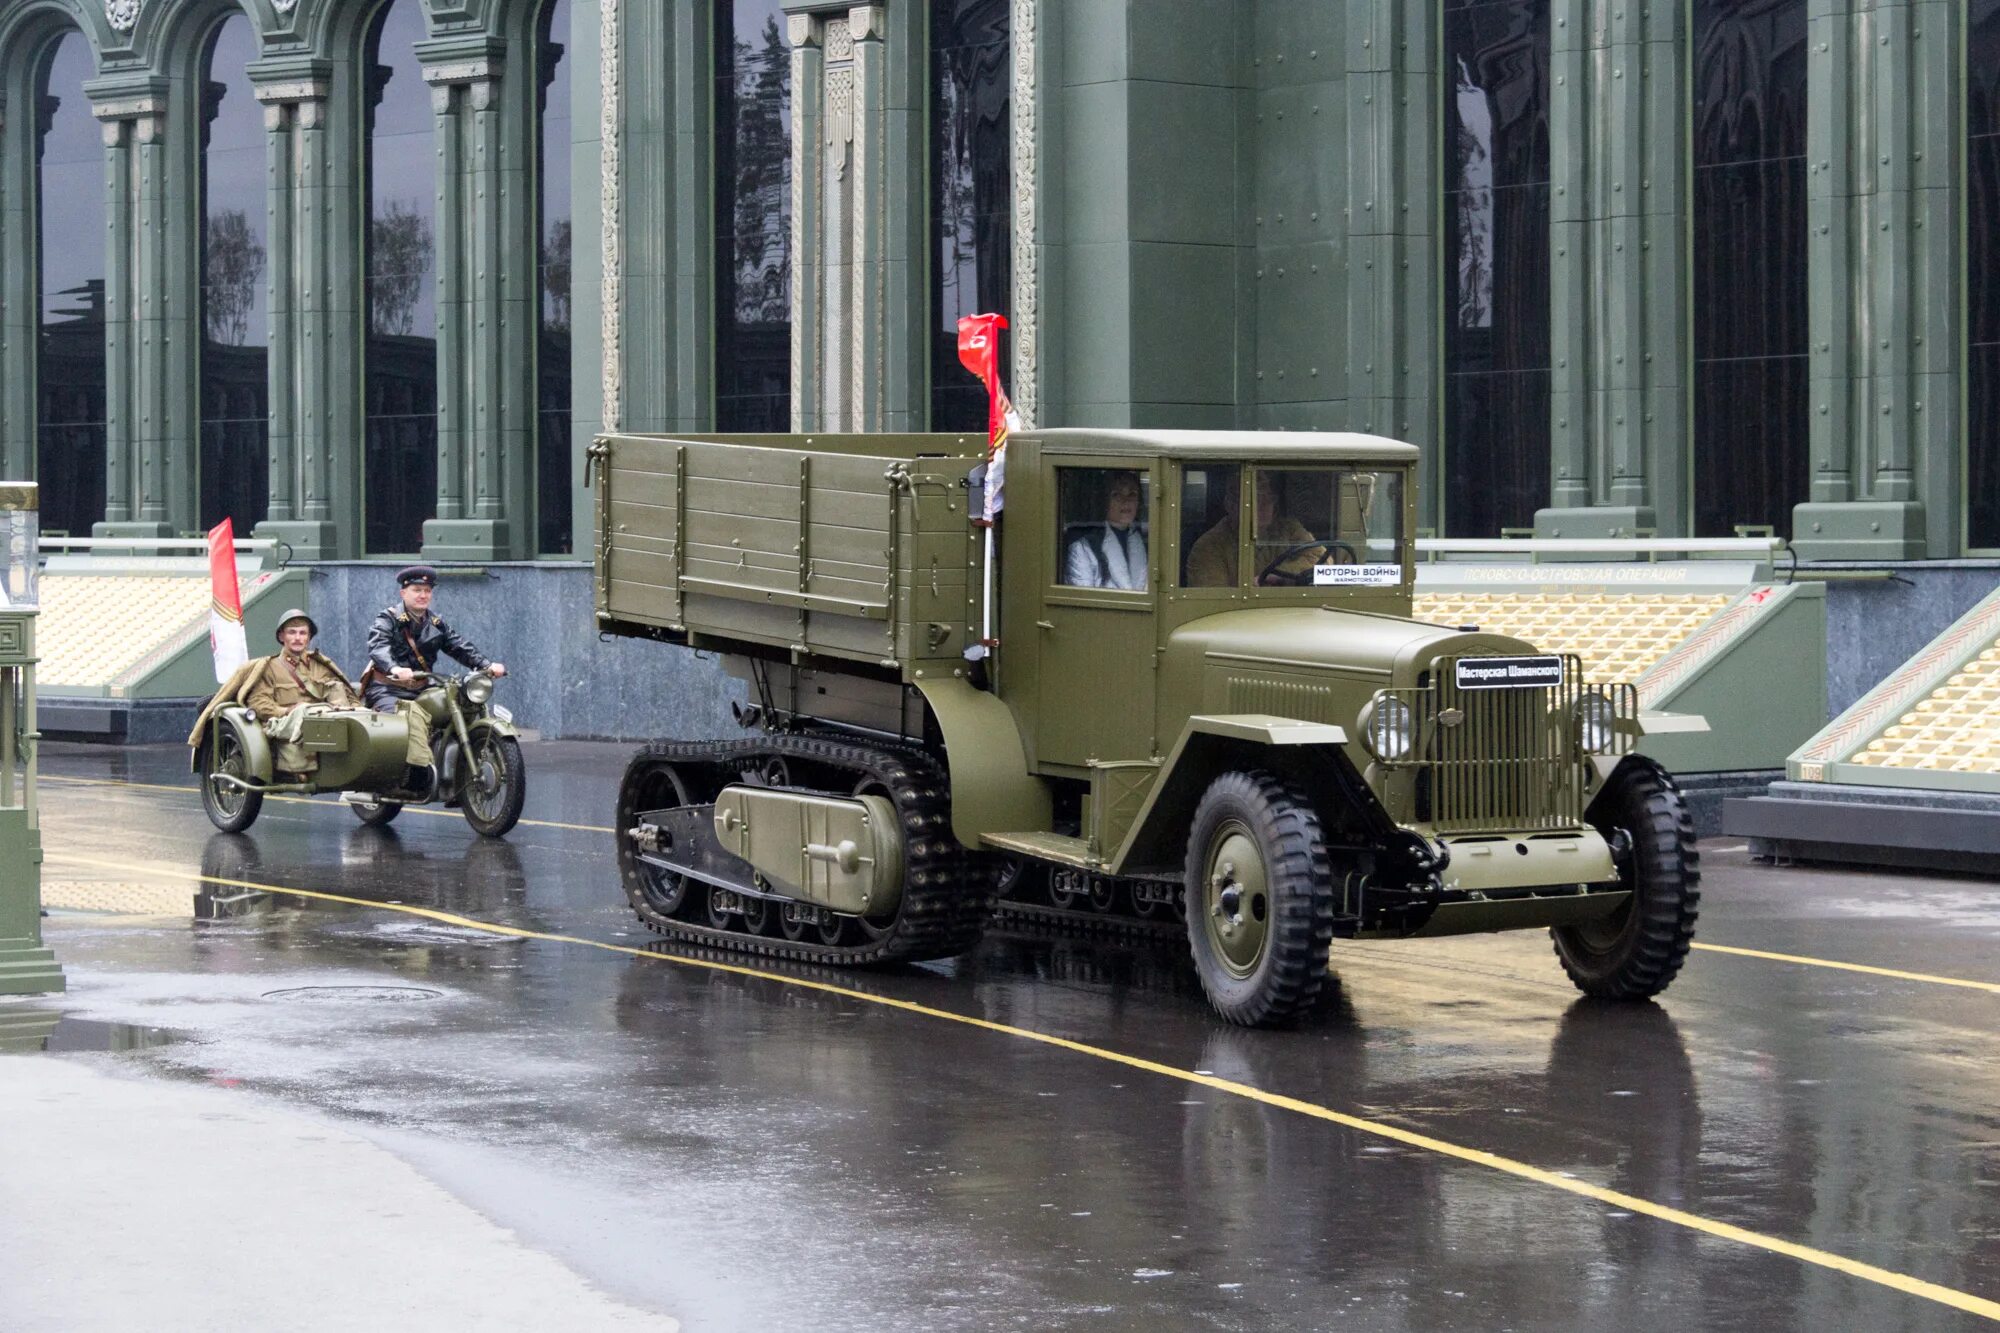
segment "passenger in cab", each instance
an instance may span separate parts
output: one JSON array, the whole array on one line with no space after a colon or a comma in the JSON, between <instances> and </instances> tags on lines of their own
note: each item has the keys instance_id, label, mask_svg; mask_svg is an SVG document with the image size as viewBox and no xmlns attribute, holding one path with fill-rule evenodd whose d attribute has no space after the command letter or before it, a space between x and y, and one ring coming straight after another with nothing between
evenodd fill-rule
<instances>
[{"instance_id":1,"label":"passenger in cab","mask_svg":"<svg viewBox=\"0 0 2000 1333\"><path fill-rule=\"evenodd\" d=\"M1070 586L1144 591L1148 580L1148 552L1146 535L1139 522L1143 507L1141 482L1136 471L1123 470L1110 472L1107 483L1104 523L1086 527L1068 543L1062 584Z\"/></svg>"}]
</instances>

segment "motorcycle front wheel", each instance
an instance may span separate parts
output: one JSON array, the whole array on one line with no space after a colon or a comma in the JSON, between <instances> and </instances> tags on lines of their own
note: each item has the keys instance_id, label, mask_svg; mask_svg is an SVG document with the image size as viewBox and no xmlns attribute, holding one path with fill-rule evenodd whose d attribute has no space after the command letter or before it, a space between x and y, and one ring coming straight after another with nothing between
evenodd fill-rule
<instances>
[{"instance_id":1,"label":"motorcycle front wheel","mask_svg":"<svg viewBox=\"0 0 2000 1333\"><path fill-rule=\"evenodd\" d=\"M476 737L467 760L460 800L465 819L476 832L488 837L501 837L517 824L525 802L526 776L518 740L488 733Z\"/></svg>"}]
</instances>

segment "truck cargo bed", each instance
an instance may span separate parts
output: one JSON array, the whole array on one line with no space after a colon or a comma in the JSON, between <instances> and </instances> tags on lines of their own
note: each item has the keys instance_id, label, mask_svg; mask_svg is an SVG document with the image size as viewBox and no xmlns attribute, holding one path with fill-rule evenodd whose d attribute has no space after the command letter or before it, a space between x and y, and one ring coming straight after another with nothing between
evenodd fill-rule
<instances>
[{"instance_id":1,"label":"truck cargo bed","mask_svg":"<svg viewBox=\"0 0 2000 1333\"><path fill-rule=\"evenodd\" d=\"M985 457L982 438L952 435L685 436L618 434L601 437L591 450L599 507L598 622L609 633L681 637L695 644L742 642L832 658L911 667L925 660L958 660L977 635L983 558L980 530L969 521L969 473Z\"/></svg>"}]
</instances>

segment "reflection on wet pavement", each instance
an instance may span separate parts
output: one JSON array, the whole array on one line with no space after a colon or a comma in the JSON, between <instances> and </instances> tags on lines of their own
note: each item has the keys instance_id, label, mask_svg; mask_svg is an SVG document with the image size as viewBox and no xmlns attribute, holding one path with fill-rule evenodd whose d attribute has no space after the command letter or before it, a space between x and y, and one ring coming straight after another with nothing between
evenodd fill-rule
<instances>
[{"instance_id":1,"label":"reflection on wet pavement","mask_svg":"<svg viewBox=\"0 0 2000 1333\"><path fill-rule=\"evenodd\" d=\"M844 987L846 995L667 962L515 937L281 892L308 890L631 947L647 945L623 905L605 834L535 827L490 843L451 818L365 828L332 802L272 804L251 834L214 834L186 792L55 783L46 788L50 883L135 888L126 907L60 911L48 925L73 982L64 1012L187 1036L131 1056L170 1076L234 1083L314 1107L364 1127L481 1208L616 1293L718 1328L805 1321L832 1328L1191 1325L1222 1327L1942 1327L1963 1316L1928 1300L1201 1085L867 1002L876 996L1075 1040L1501 1155L1637 1197L1987 1297L2000 1294L2000 1084L1988 1055L2000 1002L1976 993L1800 966L1699 954L1661 1005L1609 1006L1576 999L1539 935L1336 948L1339 982L1297 1031L1246 1033L1211 1020L1180 952L998 935L963 959L863 974L757 962L756 971ZM1769 869L1710 848L1704 940L1990 979L2000 911L1957 882ZM599 824L622 750L541 744L528 757L550 821ZM78 858L172 866L230 883L194 885L78 866ZM184 786L167 753L115 752L134 780ZM57 776L105 777L95 753L48 747ZM1923 919L1928 894L1952 909L1947 924Z\"/></svg>"}]
</instances>

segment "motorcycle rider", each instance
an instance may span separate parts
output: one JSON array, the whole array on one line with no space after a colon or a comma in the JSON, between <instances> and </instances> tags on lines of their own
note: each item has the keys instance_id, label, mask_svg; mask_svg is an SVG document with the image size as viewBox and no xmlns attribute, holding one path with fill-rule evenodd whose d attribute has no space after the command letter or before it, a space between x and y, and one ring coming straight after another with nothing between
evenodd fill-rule
<instances>
[{"instance_id":1,"label":"motorcycle rider","mask_svg":"<svg viewBox=\"0 0 2000 1333\"><path fill-rule=\"evenodd\" d=\"M488 671L497 678L506 675L506 666L485 656L471 641L455 631L431 610L437 575L433 566L413 565L397 572L399 602L380 611L371 624L367 638L370 665L363 679L364 699L369 707L381 712L401 712L409 723L406 786L414 792L428 789L433 779L428 716L413 705L422 688L415 676L432 671L441 655L450 656L471 669Z\"/></svg>"}]
</instances>

